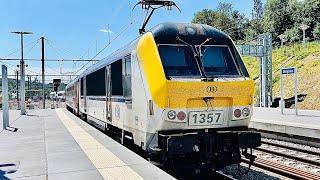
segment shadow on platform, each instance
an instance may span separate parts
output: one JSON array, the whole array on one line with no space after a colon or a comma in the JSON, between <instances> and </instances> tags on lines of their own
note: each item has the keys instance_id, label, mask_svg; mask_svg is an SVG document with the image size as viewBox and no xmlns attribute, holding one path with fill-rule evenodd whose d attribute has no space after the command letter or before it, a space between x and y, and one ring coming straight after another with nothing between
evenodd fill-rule
<instances>
[{"instance_id":1,"label":"shadow on platform","mask_svg":"<svg viewBox=\"0 0 320 180\"><path fill-rule=\"evenodd\" d=\"M3 180L10 180L10 178L6 177L6 174L11 174L16 172L18 170L12 169L9 168L17 168L17 165L13 163L6 163L4 164L0 164L0 179Z\"/></svg>"},{"instance_id":2,"label":"shadow on platform","mask_svg":"<svg viewBox=\"0 0 320 180\"><path fill-rule=\"evenodd\" d=\"M0 179L3 180L11 180L4 175L7 173L1 170L0 171Z\"/></svg>"},{"instance_id":3,"label":"shadow on platform","mask_svg":"<svg viewBox=\"0 0 320 180\"><path fill-rule=\"evenodd\" d=\"M18 131L18 128L13 127L9 126L6 128L7 131L16 132ZM0 165L0 167L1 167L1 166Z\"/></svg>"},{"instance_id":4,"label":"shadow on platform","mask_svg":"<svg viewBox=\"0 0 320 180\"><path fill-rule=\"evenodd\" d=\"M285 103L285 108L294 108L295 101L295 97L294 96L286 99L284 99ZM280 107L280 97L278 97L274 99L274 101L271 106L272 108L276 108ZM299 94L298 97L298 102L303 102L307 96L307 94Z\"/></svg>"},{"instance_id":5,"label":"shadow on platform","mask_svg":"<svg viewBox=\"0 0 320 180\"><path fill-rule=\"evenodd\" d=\"M27 114L27 116L34 117L51 117L53 115L37 115L31 114Z\"/></svg>"}]
</instances>

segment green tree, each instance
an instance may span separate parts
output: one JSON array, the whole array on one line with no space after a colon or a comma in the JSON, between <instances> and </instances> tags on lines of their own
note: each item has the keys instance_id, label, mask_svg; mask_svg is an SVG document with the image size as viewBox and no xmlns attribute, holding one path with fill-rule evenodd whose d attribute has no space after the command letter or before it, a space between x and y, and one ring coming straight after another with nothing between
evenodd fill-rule
<instances>
[{"instance_id":1,"label":"green tree","mask_svg":"<svg viewBox=\"0 0 320 180\"><path fill-rule=\"evenodd\" d=\"M320 23L317 23L314 29L313 34L314 38L316 38L316 40L320 40Z\"/></svg>"},{"instance_id":2,"label":"green tree","mask_svg":"<svg viewBox=\"0 0 320 180\"><path fill-rule=\"evenodd\" d=\"M293 26L294 22L292 16L293 12L288 8L289 4L289 0L268 0L265 7L264 30L273 34L274 37L278 37L277 36L284 33L287 29L291 29Z\"/></svg>"},{"instance_id":3,"label":"green tree","mask_svg":"<svg viewBox=\"0 0 320 180\"><path fill-rule=\"evenodd\" d=\"M297 42L301 39L301 29L300 31L299 27L296 26L292 28L287 30L286 31L285 33L287 41L292 43Z\"/></svg>"},{"instance_id":4,"label":"green tree","mask_svg":"<svg viewBox=\"0 0 320 180\"><path fill-rule=\"evenodd\" d=\"M253 10L254 12L255 18L260 19L261 17L262 19L263 13L262 1L260 0L254 0L254 6Z\"/></svg>"},{"instance_id":5,"label":"green tree","mask_svg":"<svg viewBox=\"0 0 320 180\"><path fill-rule=\"evenodd\" d=\"M316 27L314 26L318 23L320 23L320 1L318 0L305 0L303 3L302 16L304 20L302 21L312 27Z\"/></svg>"},{"instance_id":6,"label":"green tree","mask_svg":"<svg viewBox=\"0 0 320 180\"><path fill-rule=\"evenodd\" d=\"M196 13L192 21L194 23L198 23L207 24L227 33L230 36L235 40L239 40L244 38L244 33L242 29L241 28L245 21L246 21L245 16L238 11L237 10L233 10L232 5L228 3L219 3L217 10L215 10L205 9L201 11Z\"/></svg>"},{"instance_id":7,"label":"green tree","mask_svg":"<svg viewBox=\"0 0 320 180\"><path fill-rule=\"evenodd\" d=\"M288 2L288 6L286 8L288 13L289 12L291 15L292 19L294 23L294 26L299 26L302 22L303 24L304 16L303 9L304 3L303 1L295 0L291 0Z\"/></svg>"},{"instance_id":8,"label":"green tree","mask_svg":"<svg viewBox=\"0 0 320 180\"><path fill-rule=\"evenodd\" d=\"M229 17L231 17L233 12L233 9L232 4L228 3L223 3L219 2L218 5L217 10L218 8L218 11L223 13L227 15Z\"/></svg>"}]
</instances>

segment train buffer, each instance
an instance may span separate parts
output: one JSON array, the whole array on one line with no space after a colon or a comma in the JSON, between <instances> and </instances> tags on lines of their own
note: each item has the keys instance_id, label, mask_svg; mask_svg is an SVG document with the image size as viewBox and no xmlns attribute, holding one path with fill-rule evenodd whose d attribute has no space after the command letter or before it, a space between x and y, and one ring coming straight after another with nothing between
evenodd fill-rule
<instances>
[{"instance_id":1,"label":"train buffer","mask_svg":"<svg viewBox=\"0 0 320 180\"><path fill-rule=\"evenodd\" d=\"M306 110L299 110L299 115L296 116L294 109L285 109L283 115L281 115L281 108L253 108L253 115L249 127L255 129L268 133L268 137L273 138L280 139L300 142L300 143L318 146L320 145L320 111Z\"/></svg>"},{"instance_id":2,"label":"train buffer","mask_svg":"<svg viewBox=\"0 0 320 180\"><path fill-rule=\"evenodd\" d=\"M152 164L88 124L73 115L65 109L47 109L43 110L35 110L29 111L27 116L20 116L19 111L10 111L10 127L6 130L0 129L0 180L6 180L13 179L20 180L33 179L31 180L60 179L135 179L174 179L173 177ZM2 125L2 112L0 112L0 122Z\"/></svg>"}]
</instances>

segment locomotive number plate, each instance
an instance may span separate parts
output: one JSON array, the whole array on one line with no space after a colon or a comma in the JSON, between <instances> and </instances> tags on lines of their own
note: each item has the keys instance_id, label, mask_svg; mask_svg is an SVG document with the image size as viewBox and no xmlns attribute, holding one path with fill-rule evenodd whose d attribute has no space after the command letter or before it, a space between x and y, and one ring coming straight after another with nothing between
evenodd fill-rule
<instances>
[{"instance_id":1,"label":"locomotive number plate","mask_svg":"<svg viewBox=\"0 0 320 180\"><path fill-rule=\"evenodd\" d=\"M189 113L189 125L194 126L201 126L214 125L218 125L223 123L223 111L204 111L198 112L194 111Z\"/></svg>"}]
</instances>

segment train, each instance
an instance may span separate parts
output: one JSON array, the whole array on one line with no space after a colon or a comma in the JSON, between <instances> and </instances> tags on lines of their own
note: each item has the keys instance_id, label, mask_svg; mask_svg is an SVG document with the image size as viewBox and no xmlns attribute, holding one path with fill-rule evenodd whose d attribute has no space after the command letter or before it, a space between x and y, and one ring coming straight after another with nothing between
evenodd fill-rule
<instances>
[{"instance_id":1,"label":"train","mask_svg":"<svg viewBox=\"0 0 320 180\"><path fill-rule=\"evenodd\" d=\"M193 168L202 169L219 170L229 165L240 163L243 157L253 162L255 157L252 153L252 149L261 145L261 137L259 133L250 131L248 126L253 110L254 82L250 76L241 57L232 40L227 34L208 25L189 23L162 23L142 34L137 38L87 69L66 86L66 103L67 109L98 128L112 135L121 143L131 143L151 155L158 157L168 168L188 165Z\"/></svg>"},{"instance_id":2,"label":"train","mask_svg":"<svg viewBox=\"0 0 320 180\"><path fill-rule=\"evenodd\" d=\"M58 101L65 102L66 96L65 98L66 91L60 91L56 92L51 92L50 95L50 99L52 99Z\"/></svg>"}]
</instances>

